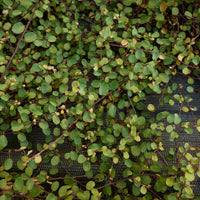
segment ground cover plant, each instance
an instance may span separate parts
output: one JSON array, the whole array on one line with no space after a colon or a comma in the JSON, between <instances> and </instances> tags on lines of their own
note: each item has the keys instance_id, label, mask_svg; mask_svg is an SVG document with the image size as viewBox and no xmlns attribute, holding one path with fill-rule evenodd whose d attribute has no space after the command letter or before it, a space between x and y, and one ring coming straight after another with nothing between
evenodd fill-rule
<instances>
[{"instance_id":1,"label":"ground cover plant","mask_svg":"<svg viewBox=\"0 0 200 200\"><path fill-rule=\"evenodd\" d=\"M200 155L197 136L197 146L193 145L189 142L179 143L184 134L189 138L200 132L200 117L198 107L193 106L194 98L198 101L199 85L200 9L199 0L60 0L14 0L0 0L0 155L0 200L9 199L45 199L49 200L60 199L70 200L75 199L90 200L107 199L117 200L142 199L164 199L168 200L197 199L198 181L200 176L199 163ZM187 86L176 81L175 76L187 81ZM168 149L164 142L174 145Z\"/></svg>"}]
</instances>

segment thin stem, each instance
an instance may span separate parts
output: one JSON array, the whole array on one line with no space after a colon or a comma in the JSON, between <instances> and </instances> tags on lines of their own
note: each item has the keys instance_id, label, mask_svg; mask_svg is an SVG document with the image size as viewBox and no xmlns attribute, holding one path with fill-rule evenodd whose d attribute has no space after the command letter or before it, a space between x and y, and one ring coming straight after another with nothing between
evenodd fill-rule
<instances>
[{"instance_id":1,"label":"thin stem","mask_svg":"<svg viewBox=\"0 0 200 200\"><path fill-rule=\"evenodd\" d=\"M9 67L19 47L21 43L28 28L31 22L35 12L38 6L39 0L37 0L37 1L34 8L33 12L24 30L19 41L17 45L17 47L16 47L14 52L9 60L9 61L0 79L0 81L3 81L5 74Z\"/></svg>"}]
</instances>

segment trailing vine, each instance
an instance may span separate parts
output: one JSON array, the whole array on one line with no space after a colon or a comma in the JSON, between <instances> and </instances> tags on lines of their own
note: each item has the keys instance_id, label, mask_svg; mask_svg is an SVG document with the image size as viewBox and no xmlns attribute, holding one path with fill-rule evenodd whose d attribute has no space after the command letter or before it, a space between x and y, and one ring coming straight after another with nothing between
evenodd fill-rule
<instances>
[{"instance_id":1,"label":"trailing vine","mask_svg":"<svg viewBox=\"0 0 200 200\"><path fill-rule=\"evenodd\" d=\"M197 0L96 0L92 1L82 0L46 0L42 1L36 0L0 0L0 7L1 12L0 33L0 200L17 198L26 199L64 199L68 200L77 199L87 200L110 199L115 200L126 199L165 199L169 200L198 199L200 170L199 169L199 141L198 136L200 131L199 100L199 84L200 8Z\"/></svg>"}]
</instances>

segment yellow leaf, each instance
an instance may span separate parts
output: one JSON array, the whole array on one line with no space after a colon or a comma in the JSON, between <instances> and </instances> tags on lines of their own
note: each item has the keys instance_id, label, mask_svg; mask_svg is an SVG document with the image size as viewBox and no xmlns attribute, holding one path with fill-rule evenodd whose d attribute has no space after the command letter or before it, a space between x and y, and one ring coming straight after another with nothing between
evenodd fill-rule
<instances>
[{"instance_id":1,"label":"yellow leaf","mask_svg":"<svg viewBox=\"0 0 200 200\"><path fill-rule=\"evenodd\" d=\"M124 41L123 39L121 43L124 47L125 46L128 44L128 41L124 39Z\"/></svg>"},{"instance_id":2,"label":"yellow leaf","mask_svg":"<svg viewBox=\"0 0 200 200\"><path fill-rule=\"evenodd\" d=\"M162 1L161 5L160 3L160 10L161 12L165 12L167 8L167 3L165 1Z\"/></svg>"},{"instance_id":3,"label":"yellow leaf","mask_svg":"<svg viewBox=\"0 0 200 200\"><path fill-rule=\"evenodd\" d=\"M185 57L183 53L180 53L178 56L178 60L181 61L182 61L184 57Z\"/></svg>"},{"instance_id":4,"label":"yellow leaf","mask_svg":"<svg viewBox=\"0 0 200 200\"><path fill-rule=\"evenodd\" d=\"M135 44L137 43L137 40L135 38L132 40L134 45Z\"/></svg>"},{"instance_id":5,"label":"yellow leaf","mask_svg":"<svg viewBox=\"0 0 200 200\"><path fill-rule=\"evenodd\" d=\"M163 55L159 55L159 59L164 60L165 58Z\"/></svg>"},{"instance_id":6,"label":"yellow leaf","mask_svg":"<svg viewBox=\"0 0 200 200\"><path fill-rule=\"evenodd\" d=\"M42 157L39 155L34 158L36 159L34 159L36 164L38 164L42 161Z\"/></svg>"},{"instance_id":7,"label":"yellow leaf","mask_svg":"<svg viewBox=\"0 0 200 200\"><path fill-rule=\"evenodd\" d=\"M152 104L148 104L147 109L152 112L156 111L155 110L155 106Z\"/></svg>"}]
</instances>

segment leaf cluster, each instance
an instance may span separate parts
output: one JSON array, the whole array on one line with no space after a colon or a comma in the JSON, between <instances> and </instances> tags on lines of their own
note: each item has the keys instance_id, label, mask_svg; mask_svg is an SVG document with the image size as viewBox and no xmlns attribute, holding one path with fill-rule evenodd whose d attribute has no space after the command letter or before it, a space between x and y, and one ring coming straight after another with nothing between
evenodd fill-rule
<instances>
[{"instance_id":1,"label":"leaf cluster","mask_svg":"<svg viewBox=\"0 0 200 200\"><path fill-rule=\"evenodd\" d=\"M199 67L200 58L199 51L199 32L200 8L197 0L150 0L146 1L138 0L105 0L83 1L69 0L55 1L47 0L42 1L36 0L1 0L0 5L0 121L0 200L21 197L28 199L43 199L50 200L64 199L69 200L76 199L87 200L110 199L114 200L145 199L165 199L169 200L184 199L194 199L199 186L193 183L200 177L199 160L200 155L197 135L200 131L199 106L194 102L198 101Z\"/></svg>"}]
</instances>

